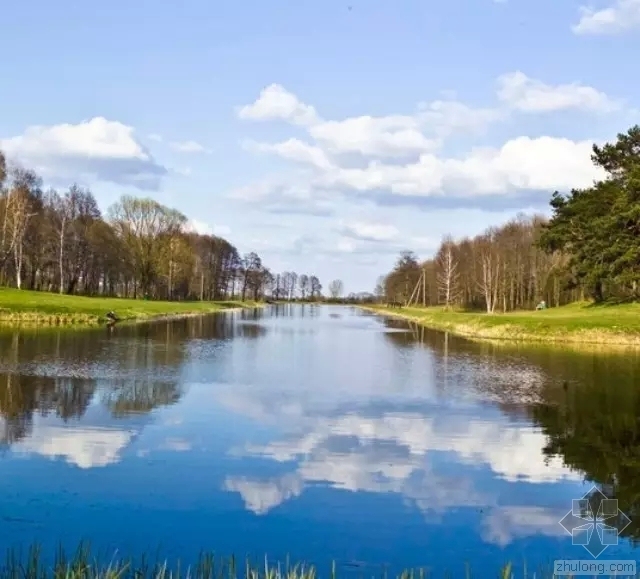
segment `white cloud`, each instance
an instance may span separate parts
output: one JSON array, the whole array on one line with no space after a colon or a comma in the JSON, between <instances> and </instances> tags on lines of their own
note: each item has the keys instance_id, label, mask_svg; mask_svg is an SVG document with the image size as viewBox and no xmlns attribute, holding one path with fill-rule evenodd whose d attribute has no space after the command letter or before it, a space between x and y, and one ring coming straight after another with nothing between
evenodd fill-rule
<instances>
[{"instance_id":1,"label":"white cloud","mask_svg":"<svg viewBox=\"0 0 640 579\"><path fill-rule=\"evenodd\" d=\"M183 153L209 153L212 151L206 148L199 143L193 140L190 140L182 142L171 142L170 147L175 151Z\"/></svg>"},{"instance_id":2,"label":"white cloud","mask_svg":"<svg viewBox=\"0 0 640 579\"><path fill-rule=\"evenodd\" d=\"M320 169L331 170L333 165L323 150L318 147L315 147L297 139L292 138L284 142L274 144L247 142L246 148L255 150L261 152L266 152L275 154L283 158L297 162L314 166Z\"/></svg>"},{"instance_id":3,"label":"white cloud","mask_svg":"<svg viewBox=\"0 0 640 579\"><path fill-rule=\"evenodd\" d=\"M318 117L314 107L305 104L279 84L272 84L261 91L259 98L253 104L240 107L237 112L239 118L253 120L285 120L300 125L307 125L317 123Z\"/></svg>"},{"instance_id":4,"label":"white cloud","mask_svg":"<svg viewBox=\"0 0 640 579\"><path fill-rule=\"evenodd\" d=\"M306 173L273 177L269 177L251 184L234 189L228 193L229 198L243 201L249 203L260 202L261 209L268 212L279 214L302 214L322 216L327 216L333 213L332 195L317 184L312 183Z\"/></svg>"},{"instance_id":5,"label":"white cloud","mask_svg":"<svg viewBox=\"0 0 640 579\"><path fill-rule=\"evenodd\" d=\"M482 528L482 536L486 542L503 547L511 543L514 539L536 535L541 535L553 537L563 537L566 533L558 522L564 515L566 511L557 511L547 508L532 506L507 506L492 509L483 521Z\"/></svg>"},{"instance_id":6,"label":"white cloud","mask_svg":"<svg viewBox=\"0 0 640 579\"><path fill-rule=\"evenodd\" d=\"M591 87L575 83L552 86L531 78L519 71L499 76L498 83L498 99L517 111L533 113L574 109L598 112L609 112L619 109L621 104L611 99L605 94Z\"/></svg>"},{"instance_id":7,"label":"white cloud","mask_svg":"<svg viewBox=\"0 0 640 579\"><path fill-rule=\"evenodd\" d=\"M275 507L292 498L299 496L303 490L303 482L295 475L285 475L283 478L266 481L252 480L245 477L228 477L225 481L223 487L227 491L239 493L243 499L246 509L259 515L265 514Z\"/></svg>"},{"instance_id":8,"label":"white cloud","mask_svg":"<svg viewBox=\"0 0 640 579\"><path fill-rule=\"evenodd\" d=\"M200 234L201 235L211 235L224 236L231 233L230 227L223 225L215 225L211 226L205 222L195 219L190 219L185 227L186 231Z\"/></svg>"},{"instance_id":9,"label":"white cloud","mask_svg":"<svg viewBox=\"0 0 640 579\"><path fill-rule=\"evenodd\" d=\"M426 138L421 131L418 118L406 116L392 116L377 118L369 116L362 116L339 121L331 121L319 123L311 127L309 131L312 137L324 145L331 153L358 153L370 156L401 157L411 153L435 150L440 145L439 141Z\"/></svg>"},{"instance_id":10,"label":"white cloud","mask_svg":"<svg viewBox=\"0 0 640 579\"><path fill-rule=\"evenodd\" d=\"M541 113L573 109L585 111L614 111L622 105L594 88L578 84L549 85L517 71L498 78L497 107L473 108L454 100L441 100L420 105L413 115L361 116L339 120L323 120L314 109L277 84L266 88L256 102L239 110L239 117L246 119L282 119L304 127L313 142L292 138L279 143L250 143L251 150L271 153L300 164L302 169L288 177L258 182L233 192L237 198L265 201L278 206L295 205L300 211L314 213L317 200L335 200L351 192L361 197L370 195L376 202L395 203L402 197L408 202L413 198L443 198L469 201L480 196L516 196L520 194L545 192L589 186L605 172L593 165L591 158L592 141L577 141L549 136L512 138L498 147L476 147L458 155L442 154L438 148L456 134L481 132L491 124L517 113ZM360 155L360 162L354 162L354 154Z\"/></svg>"},{"instance_id":11,"label":"white cloud","mask_svg":"<svg viewBox=\"0 0 640 579\"><path fill-rule=\"evenodd\" d=\"M213 227L213 231L214 235L221 236L225 236L230 234L231 233L231 229L229 226L225 225L218 225L214 224Z\"/></svg>"},{"instance_id":12,"label":"white cloud","mask_svg":"<svg viewBox=\"0 0 640 579\"><path fill-rule=\"evenodd\" d=\"M461 462L471 465L487 464L498 477L511 482L523 480L533 483L555 482L564 479L580 481L581 476L567 468L558 457L547 459L542 451L547 437L532 428L498 424L452 417L448 425L444 426L436 423L434 419L416 414L395 414L373 418L351 415L332 419L321 419L316 422L312 431L305 433L302 437L269 444L263 447L247 447L248 453L284 462L296 459L313 460L314 449L324 455L327 441L332 437L352 437L364 443L375 441L393 443L399 447L408 449L411 455L424 456L433 451L456 452ZM330 458L333 465L335 457Z\"/></svg>"},{"instance_id":13,"label":"white cloud","mask_svg":"<svg viewBox=\"0 0 640 579\"><path fill-rule=\"evenodd\" d=\"M604 174L601 169L594 167L590 158L592 141L575 142L565 139L546 137L534 138L520 137L506 142L500 149L487 148L475 149L462 158L440 158L434 155L423 155L414 163L399 166L373 162L363 169L348 168L326 173L319 181L326 187L330 186L356 191L383 190L397 195L423 197L445 195L467 198L479 195L504 194L514 191L566 189L590 185L594 179L601 178Z\"/></svg>"},{"instance_id":14,"label":"white cloud","mask_svg":"<svg viewBox=\"0 0 640 579\"><path fill-rule=\"evenodd\" d=\"M163 142L163 139L161 135L156 133L153 133L148 135L148 139L157 142Z\"/></svg>"},{"instance_id":15,"label":"white cloud","mask_svg":"<svg viewBox=\"0 0 640 579\"><path fill-rule=\"evenodd\" d=\"M161 449L165 450L169 450L177 452L185 452L191 450L192 446L190 442L186 440L177 438L168 438L161 444Z\"/></svg>"},{"instance_id":16,"label":"white cloud","mask_svg":"<svg viewBox=\"0 0 640 579\"><path fill-rule=\"evenodd\" d=\"M385 241L391 241L397 238L399 234L398 230L395 226L387 224L371 223L357 221L344 224L339 229L343 236L359 240L380 242Z\"/></svg>"},{"instance_id":17,"label":"white cloud","mask_svg":"<svg viewBox=\"0 0 640 579\"><path fill-rule=\"evenodd\" d=\"M343 383L339 376L325 381L328 386L316 394L313 383L301 391L296 380L274 392L272 386L263 389L238 385L218 391L218 401L231 410L286 429L283 437L261 445L247 445L232 452L235 456L252 456L294 466L283 478L265 481L236 477L228 478L224 488L241 494L249 510L261 514L317 484L353 491L400 494L426 513L441 513L450 508L465 506L497 506L496 497L474 489L473 478L465 473L485 468L502 481L535 484L582 480L581 474L564 465L560 457L547 457L544 452L548 437L534 427L502 420L487 420L464 412L464 406L449 406L446 420L441 419L435 406L423 406L424 411L391 410L380 416L367 414L368 405L374 412L382 404L401 407L410 401L413 408L419 408L418 401L430 395L423 390L388 391L386 378L375 369L372 380L366 372L354 385L354 389L345 392L339 385ZM460 360L451 382L478 385L483 400L490 399L495 389L496 401L518 403L521 399L505 397L513 384L522 384L523 399L532 399L543 381L539 372L521 366L508 371L491 363L478 364ZM487 532L494 542L503 544L509 527L510 537L541 532L547 519L534 516L528 528L516 509L497 515L488 523ZM455 454L454 463L465 466L455 478L433 470L440 464L435 453ZM425 369L415 368L416 374L423 374Z\"/></svg>"},{"instance_id":18,"label":"white cloud","mask_svg":"<svg viewBox=\"0 0 640 579\"><path fill-rule=\"evenodd\" d=\"M621 33L640 28L640 0L615 0L609 7L599 10L586 6L581 7L581 16L579 22L572 27L573 32L577 34L614 34Z\"/></svg>"},{"instance_id":19,"label":"white cloud","mask_svg":"<svg viewBox=\"0 0 640 579\"><path fill-rule=\"evenodd\" d=\"M340 239L337 244L336 248L338 252L343 253L353 253L357 249L357 245L353 240L349 239Z\"/></svg>"},{"instance_id":20,"label":"white cloud","mask_svg":"<svg viewBox=\"0 0 640 579\"><path fill-rule=\"evenodd\" d=\"M542 449L547 440L543 435L528 427L508 426L474 420L468 422L463 416L452 416L448 425L436 425L434 419L414 414L393 413L379 418L371 418L350 414L333 419L319 418L314 421L308 416L303 419L305 423L312 422L311 427L299 435L262 446L246 446L243 455L268 458L281 463L295 462L297 468L278 481L264 481L230 477L225 483L225 489L241 493L248 509L258 514L262 514L295 496L299 496L309 486L320 484L355 492L398 493L411 500L425 513L442 513L448 509L466 506L495 506L495 497L475 490L470 479L462 475L454 478L434 472L431 457L432 452L455 452L458 456L457 462L474 467L488 465L496 477L510 482L549 483L565 480L581 481L582 477L568 468L557 458L546 461ZM544 508L502 510L487 522L486 533L492 542L505 545L514 536L524 536L541 532L550 526L548 517L543 516ZM530 511L531 517L526 521L522 511Z\"/></svg>"},{"instance_id":21,"label":"white cloud","mask_svg":"<svg viewBox=\"0 0 640 579\"><path fill-rule=\"evenodd\" d=\"M439 100L428 103L421 103L417 117L422 128L441 138L449 137L457 133L469 133L473 134L481 132L494 122L507 118L507 112L498 108L474 108L455 100Z\"/></svg>"},{"instance_id":22,"label":"white cloud","mask_svg":"<svg viewBox=\"0 0 640 579\"><path fill-rule=\"evenodd\" d=\"M67 463L75 465L83 469L105 466L119 462L121 452L129 443L133 436L132 432L114 429L91 427L75 428L43 425L36 423L33 432L26 438L14 444L13 451L20 453L33 453L52 458L63 457Z\"/></svg>"},{"instance_id":23,"label":"white cloud","mask_svg":"<svg viewBox=\"0 0 640 579\"><path fill-rule=\"evenodd\" d=\"M194 219L190 219L185 228L189 232L196 233L202 235L211 235L213 232L212 228L206 223L202 221Z\"/></svg>"},{"instance_id":24,"label":"white cloud","mask_svg":"<svg viewBox=\"0 0 640 579\"><path fill-rule=\"evenodd\" d=\"M116 121L110 121L100 116L77 124L64 124L49 126L34 126L27 128L24 134L0 140L0 149L4 150L8 157L35 170L45 178L75 180L88 179L130 185L143 189L154 190L159 188L161 178L167 174L167 169L155 161L151 154L137 139L133 128Z\"/></svg>"}]
</instances>

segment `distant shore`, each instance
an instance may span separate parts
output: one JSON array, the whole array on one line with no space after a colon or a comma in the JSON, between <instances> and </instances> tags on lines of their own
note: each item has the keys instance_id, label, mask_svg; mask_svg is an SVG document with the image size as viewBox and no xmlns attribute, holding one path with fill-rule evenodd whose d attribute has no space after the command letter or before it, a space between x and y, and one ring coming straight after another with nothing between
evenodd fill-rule
<instances>
[{"instance_id":1,"label":"distant shore","mask_svg":"<svg viewBox=\"0 0 640 579\"><path fill-rule=\"evenodd\" d=\"M226 310L257 307L258 302L229 300L225 301L200 301L178 302L115 298L78 296L5 288L0 288L0 326L96 326L108 324L107 313L114 312L119 322L129 322L170 319L214 313Z\"/></svg>"},{"instance_id":2,"label":"distant shore","mask_svg":"<svg viewBox=\"0 0 640 579\"><path fill-rule=\"evenodd\" d=\"M523 311L493 314L448 310L441 307L411 307L393 308L386 306L362 306L363 309L382 315L408 320L431 329L449 332L454 335L481 340L579 344L592 344L640 347L640 304L635 303L618 305L596 305L588 303L580 303L537 311Z\"/></svg>"}]
</instances>

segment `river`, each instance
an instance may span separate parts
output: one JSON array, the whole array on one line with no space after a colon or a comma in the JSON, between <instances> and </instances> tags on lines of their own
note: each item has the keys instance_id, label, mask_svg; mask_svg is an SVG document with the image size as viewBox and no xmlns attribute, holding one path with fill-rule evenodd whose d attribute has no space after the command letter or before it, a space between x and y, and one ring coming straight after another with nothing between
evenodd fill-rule
<instances>
[{"instance_id":1,"label":"river","mask_svg":"<svg viewBox=\"0 0 640 579\"><path fill-rule=\"evenodd\" d=\"M195 558L202 549L258 559L305 561L326 570L334 559L340 574L393 572L404 567L422 567L464 575L467 563L478 577L492 576L509 559L517 569L549 568L553 559L592 559L558 523L596 482L632 520L598 559L637 558L632 542L640 533L636 517L640 495L640 357L635 352L585 353L558 348L479 344L345 307L293 305L104 329L0 332L0 550L38 542L47 550L89 539L95 552L137 556L145 552L183 561Z\"/></svg>"}]
</instances>

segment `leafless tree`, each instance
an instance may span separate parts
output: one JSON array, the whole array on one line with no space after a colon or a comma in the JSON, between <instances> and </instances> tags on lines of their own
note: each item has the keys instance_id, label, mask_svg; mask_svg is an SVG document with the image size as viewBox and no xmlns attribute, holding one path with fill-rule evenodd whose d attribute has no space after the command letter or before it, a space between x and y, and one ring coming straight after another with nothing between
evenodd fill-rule
<instances>
[{"instance_id":1,"label":"leafless tree","mask_svg":"<svg viewBox=\"0 0 640 579\"><path fill-rule=\"evenodd\" d=\"M341 297L344 291L344 283L339 279L334 279L329 285L329 292L331 297L335 299Z\"/></svg>"},{"instance_id":2,"label":"leafless tree","mask_svg":"<svg viewBox=\"0 0 640 579\"><path fill-rule=\"evenodd\" d=\"M451 236L444 238L436 259L437 269L436 276L438 291L443 301L446 309L448 308L459 299L459 281L458 262L455 255L455 245Z\"/></svg>"}]
</instances>

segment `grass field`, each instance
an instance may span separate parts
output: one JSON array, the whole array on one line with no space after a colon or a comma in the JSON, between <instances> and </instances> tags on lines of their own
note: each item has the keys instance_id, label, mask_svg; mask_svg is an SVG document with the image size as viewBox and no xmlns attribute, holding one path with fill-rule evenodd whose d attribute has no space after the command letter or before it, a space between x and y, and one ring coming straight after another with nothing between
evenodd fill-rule
<instances>
[{"instance_id":1,"label":"grass field","mask_svg":"<svg viewBox=\"0 0 640 579\"><path fill-rule=\"evenodd\" d=\"M408 319L429 328L446 331L464 337L499 340L520 340L524 341L582 343L640 346L640 304L636 303L613 305L596 305L588 303L577 303L569 305L540 311L525 311L492 314L446 310L438 307L418 308L389 308L385 306L374 306L365 308L381 314Z\"/></svg>"},{"instance_id":2,"label":"grass field","mask_svg":"<svg viewBox=\"0 0 640 579\"><path fill-rule=\"evenodd\" d=\"M107 564L98 561L88 546L82 545L70 556L60 549L50 561L46 562L40 549L36 546L31 547L23 554L10 549L7 553L5 563L0 560L0 579L205 579L319 579L324 576L328 579L337 579L341 576L363 579L367 577L382 579L428 579L442 576L430 573L428 569L409 569L397 574L391 574L380 568L368 571L349 569L340 572L334 563L326 573L320 575L312 565L271 562L266 557L260 561L217 556L203 552L195 562L171 562L158 560L157 554L153 559L143 556L137 561L116 556L100 558ZM508 563L498 570L488 573L486 569L478 569L474 572L461 562L457 573L445 573L444 577L497 577L501 579L514 579L531 576L541 578L553 577L552 566L546 566L529 575L526 570L521 575L512 573L512 565Z\"/></svg>"},{"instance_id":3,"label":"grass field","mask_svg":"<svg viewBox=\"0 0 640 579\"><path fill-rule=\"evenodd\" d=\"M231 308L256 306L255 302L226 301L216 302L169 302L159 301L61 295L52 293L0 288L0 324L9 325L33 324L38 325L94 325L106 323L105 315L110 311L114 311L120 320L141 320L157 317L211 313Z\"/></svg>"}]
</instances>

